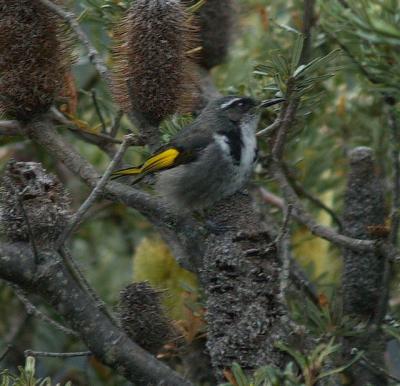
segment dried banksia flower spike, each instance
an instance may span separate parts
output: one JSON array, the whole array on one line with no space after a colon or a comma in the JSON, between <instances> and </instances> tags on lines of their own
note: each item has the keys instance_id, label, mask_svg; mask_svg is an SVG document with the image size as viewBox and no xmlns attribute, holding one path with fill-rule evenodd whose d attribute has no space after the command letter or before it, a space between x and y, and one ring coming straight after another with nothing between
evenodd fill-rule
<instances>
[{"instance_id":1,"label":"dried banksia flower spike","mask_svg":"<svg viewBox=\"0 0 400 386\"><path fill-rule=\"evenodd\" d=\"M10 241L33 241L40 248L51 248L67 224L70 218L69 196L64 190L58 179L53 175L46 172L40 163L30 162L17 162L10 160L6 167L5 171L0 180L0 234Z\"/></svg>"},{"instance_id":2,"label":"dried banksia flower spike","mask_svg":"<svg viewBox=\"0 0 400 386\"><path fill-rule=\"evenodd\" d=\"M61 19L57 16L38 0L0 0L0 114L5 114L22 121L28 121L38 114L46 112L50 107L62 88L65 77L71 63L71 45L70 36Z\"/></svg>"},{"instance_id":3,"label":"dried banksia flower spike","mask_svg":"<svg viewBox=\"0 0 400 386\"><path fill-rule=\"evenodd\" d=\"M121 325L129 337L143 348L152 353L155 354L166 344L173 335L171 326L168 319L165 315L161 303L160 292L153 289L148 282L138 282L130 285L123 289L120 294L119 315Z\"/></svg>"},{"instance_id":4,"label":"dried banksia flower spike","mask_svg":"<svg viewBox=\"0 0 400 386\"><path fill-rule=\"evenodd\" d=\"M192 106L194 95L194 69L188 53L195 47L194 30L190 23L190 16L178 0L136 0L129 9L116 33L118 44L114 50L114 95L117 101L126 112L135 112L142 115L150 124L157 125L165 118L173 113L189 111Z\"/></svg>"},{"instance_id":5,"label":"dried banksia flower spike","mask_svg":"<svg viewBox=\"0 0 400 386\"><path fill-rule=\"evenodd\" d=\"M234 0L206 0L200 4L194 0L183 0L183 3L187 5L190 10L194 11L197 18L197 23L199 27L199 36L200 40L199 44L202 48L198 56L198 62L208 70L215 66L222 63L225 59L228 53L234 29L236 16L236 5Z\"/></svg>"}]
</instances>

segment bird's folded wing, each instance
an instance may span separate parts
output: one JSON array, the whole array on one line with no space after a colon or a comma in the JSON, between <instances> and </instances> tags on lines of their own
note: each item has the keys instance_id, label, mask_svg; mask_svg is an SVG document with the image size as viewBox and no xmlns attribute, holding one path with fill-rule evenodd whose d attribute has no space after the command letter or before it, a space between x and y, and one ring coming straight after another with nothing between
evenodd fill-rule
<instances>
[{"instance_id":1,"label":"bird's folded wing","mask_svg":"<svg viewBox=\"0 0 400 386\"><path fill-rule=\"evenodd\" d=\"M152 156L142 165L141 169L141 173L150 173L169 168L175 166L175 162L180 153L176 148L169 148Z\"/></svg>"},{"instance_id":2,"label":"bird's folded wing","mask_svg":"<svg viewBox=\"0 0 400 386\"><path fill-rule=\"evenodd\" d=\"M167 148L155 154L145 161L145 163L139 167L131 167L114 171L111 175L115 178L130 175L137 175L150 173L173 167L175 166L175 162L177 158L180 154L179 150L175 148Z\"/></svg>"}]
</instances>

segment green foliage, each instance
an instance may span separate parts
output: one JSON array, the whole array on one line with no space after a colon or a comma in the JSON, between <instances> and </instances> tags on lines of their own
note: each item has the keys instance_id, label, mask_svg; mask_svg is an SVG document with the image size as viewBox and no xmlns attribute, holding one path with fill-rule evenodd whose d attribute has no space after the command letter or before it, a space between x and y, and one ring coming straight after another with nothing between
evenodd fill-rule
<instances>
[{"instance_id":1,"label":"green foliage","mask_svg":"<svg viewBox=\"0 0 400 386\"><path fill-rule=\"evenodd\" d=\"M291 362L282 370L272 366L264 366L255 371L253 375L247 375L240 366L238 363L233 363L230 375L233 383L226 383L219 386L295 386L304 386L304 384L299 381L294 364Z\"/></svg>"},{"instance_id":2,"label":"green foliage","mask_svg":"<svg viewBox=\"0 0 400 386\"><path fill-rule=\"evenodd\" d=\"M287 352L290 356L294 358L301 371L305 386L314 386L318 381L336 374L341 373L351 366L361 358L363 354L361 351L357 353L351 361L342 366L334 368L329 368L331 367L329 362L332 361L334 354L339 354L340 352L341 345L335 343L334 337L329 342L320 344L318 345L307 355L284 344L279 342L275 345L281 350Z\"/></svg>"},{"instance_id":3,"label":"green foliage","mask_svg":"<svg viewBox=\"0 0 400 386\"><path fill-rule=\"evenodd\" d=\"M35 374L35 370L36 362L34 357L28 356L26 359L25 367L19 366L19 374L17 375L9 374L11 373L7 370L0 372L0 386L52 386L52 382L50 376L43 379L36 378ZM63 386L72 386L72 382L68 382ZM56 386L60 386L58 383Z\"/></svg>"},{"instance_id":4,"label":"green foliage","mask_svg":"<svg viewBox=\"0 0 400 386\"><path fill-rule=\"evenodd\" d=\"M399 17L400 5L398 1L390 0L349 0L346 7L341 1L320 1L323 12L321 20L325 30L342 44L355 61L362 73L368 77L375 85L375 89L398 97L400 90L400 54L398 49L400 42L400 22Z\"/></svg>"},{"instance_id":5,"label":"green foliage","mask_svg":"<svg viewBox=\"0 0 400 386\"><path fill-rule=\"evenodd\" d=\"M366 324L359 321L357 319L344 316L342 312L342 305L339 297L334 294L330 300L326 299L323 305L317 305L306 296L301 303L298 300L290 302L291 311L293 319L300 324L306 326L308 331L315 337L329 339L332 337L338 337L360 335L366 330L367 326Z\"/></svg>"},{"instance_id":6,"label":"green foliage","mask_svg":"<svg viewBox=\"0 0 400 386\"><path fill-rule=\"evenodd\" d=\"M304 44L304 39L302 35L296 31L289 30L294 38L292 47L284 51L276 51L273 56L263 64L256 66L254 74L259 76L260 82L263 84L262 89L266 94L267 98L271 92L276 96L285 96L294 95L301 99L303 110L305 106L315 106L316 101L320 98L320 93L317 87L322 82L334 76L335 72L337 68L332 67L332 63L338 56L340 50L334 50L323 56L316 58L305 64L300 64L301 55Z\"/></svg>"},{"instance_id":7,"label":"green foliage","mask_svg":"<svg viewBox=\"0 0 400 386\"><path fill-rule=\"evenodd\" d=\"M335 342L333 337L326 343L322 343L316 346L310 353L306 354L284 344L280 342L276 342L276 347L290 355L294 359L296 364L291 362L283 369L278 369L272 366L264 366L255 371L253 375L247 375L237 362L233 364L230 372L226 374L232 383L227 383L220 386L312 386L316 385L318 381L341 373L350 367L363 356L363 352L358 352L351 361L342 366L332 368L330 364L335 354L339 354L341 346Z\"/></svg>"}]
</instances>

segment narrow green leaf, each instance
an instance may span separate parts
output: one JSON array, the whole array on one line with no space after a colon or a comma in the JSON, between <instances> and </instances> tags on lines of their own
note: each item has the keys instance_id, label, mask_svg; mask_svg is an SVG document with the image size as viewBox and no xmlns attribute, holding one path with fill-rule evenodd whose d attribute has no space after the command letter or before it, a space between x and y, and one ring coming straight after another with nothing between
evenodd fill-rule
<instances>
[{"instance_id":1,"label":"narrow green leaf","mask_svg":"<svg viewBox=\"0 0 400 386\"><path fill-rule=\"evenodd\" d=\"M304 37L302 34L298 34L294 43L293 50L291 65L291 73L295 73L294 72L298 65L300 60L303 48L304 42ZM295 76L295 75L296 74L292 75Z\"/></svg>"},{"instance_id":2,"label":"narrow green leaf","mask_svg":"<svg viewBox=\"0 0 400 386\"><path fill-rule=\"evenodd\" d=\"M239 364L235 362L232 365L232 372L239 386L249 386L250 381L248 379L246 375Z\"/></svg>"},{"instance_id":3,"label":"narrow green leaf","mask_svg":"<svg viewBox=\"0 0 400 386\"><path fill-rule=\"evenodd\" d=\"M357 353L357 354L350 362L345 365L339 367L325 372L320 373L317 377L317 380L336 374L341 373L351 366L356 362L361 359L361 358L364 354L363 350Z\"/></svg>"}]
</instances>

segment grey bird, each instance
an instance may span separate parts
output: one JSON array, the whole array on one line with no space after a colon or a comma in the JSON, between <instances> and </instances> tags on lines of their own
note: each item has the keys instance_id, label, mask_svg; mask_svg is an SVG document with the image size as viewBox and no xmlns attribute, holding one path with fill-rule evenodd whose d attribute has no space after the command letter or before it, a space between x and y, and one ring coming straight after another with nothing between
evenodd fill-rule
<instances>
[{"instance_id":1,"label":"grey bird","mask_svg":"<svg viewBox=\"0 0 400 386\"><path fill-rule=\"evenodd\" d=\"M226 96L211 101L191 124L182 129L169 143L163 146L151 156L140 166L118 170L113 173L114 178L130 175L137 175L139 180L144 176L151 173L157 173L156 191L178 210L202 210L208 208L218 201L239 191L248 180L252 172L254 163L257 158L257 148L256 131L260 117L261 109L283 102L284 98L277 98L260 102L248 97Z\"/></svg>"}]
</instances>

